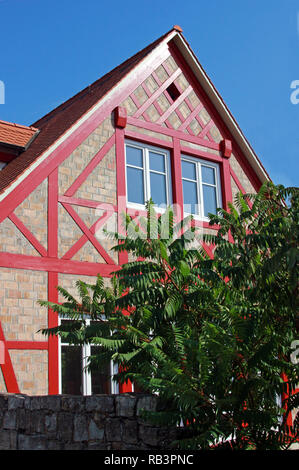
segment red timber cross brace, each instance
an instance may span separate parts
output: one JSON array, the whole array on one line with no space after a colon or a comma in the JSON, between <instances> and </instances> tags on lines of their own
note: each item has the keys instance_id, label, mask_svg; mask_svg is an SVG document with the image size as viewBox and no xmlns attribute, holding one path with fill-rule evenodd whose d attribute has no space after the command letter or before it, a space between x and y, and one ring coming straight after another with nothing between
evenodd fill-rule
<instances>
[{"instance_id":1,"label":"red timber cross brace","mask_svg":"<svg viewBox=\"0 0 299 470\"><path fill-rule=\"evenodd\" d=\"M58 302L58 293L56 288L59 283L59 274L69 274L79 276L95 276L99 274L107 278L129 259L126 252L121 252L116 263L96 237L97 232L116 212L118 223L118 231L122 232L121 213L126 212L135 217L136 211L126 207L125 146L125 138L167 149L171 156L172 191L173 203L180 208L181 216L183 215L183 203L181 153L193 156L218 164L220 169L223 207L227 209L227 203L232 201L231 177L242 192L246 192L229 162L232 152L245 170L256 190L261 184L256 174L247 162L229 130L205 91L199 83L176 45L169 42L166 47L149 57L145 67L136 68L132 77L122 86L116 87L111 96L97 107L70 132L66 138L49 151L47 157L31 169L30 174L6 196L1 206L0 223L8 218L31 244L37 252L37 256L0 252L0 266L10 268L47 272L48 280L48 301ZM9 349L39 349L48 351L48 394L59 394L59 361L58 338L54 335L44 342L31 341L6 341L0 324L0 339L5 350L5 364L0 364L8 391L15 392L19 389L9 354ZM58 178L59 167L111 114L114 118L114 132L94 155L66 191L59 191ZM78 190L102 161L115 145L116 163L116 185L117 203L108 205L76 195ZM47 250L14 212L15 210L45 179L48 183L47 232ZM60 257L59 253L58 224L58 208L63 208L83 234ZM90 243L102 258L103 262L78 261L73 258L86 243ZM89 228L75 210L76 207L95 209L101 208L102 214ZM48 315L48 327L55 327L58 323L58 316L49 308ZM122 104L129 96L136 109L131 115L127 115L127 110ZM215 123L223 139L220 143L215 141L211 132ZM147 97L142 103L134 92L139 86ZM212 118L207 123L199 116L204 107ZM183 90L178 79L183 72L189 84ZM166 62L172 55L178 67L174 72ZM150 90L147 80L151 75L157 84L156 90ZM176 113L181 122L175 128L171 119L172 113ZM168 77L163 82L156 71L160 66ZM200 102L193 104L191 98L192 89L200 98ZM214 256L212 246L202 245L210 257ZM195 221L205 228L218 230L216 226L212 227L206 222ZM167 100L167 109L163 109L159 100L162 96ZM150 116L151 107L158 114L155 123ZM130 383L119 388L121 392L132 390ZM197 134L191 124L195 120L200 130ZM181 105L187 106L187 116L182 114Z\"/></svg>"}]
</instances>

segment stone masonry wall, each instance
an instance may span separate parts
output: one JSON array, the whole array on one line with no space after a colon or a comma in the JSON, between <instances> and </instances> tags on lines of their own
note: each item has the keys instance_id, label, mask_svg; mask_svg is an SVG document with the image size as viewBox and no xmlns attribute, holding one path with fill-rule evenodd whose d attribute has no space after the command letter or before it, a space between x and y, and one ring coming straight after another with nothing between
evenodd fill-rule
<instances>
[{"instance_id":1,"label":"stone masonry wall","mask_svg":"<svg viewBox=\"0 0 299 470\"><path fill-rule=\"evenodd\" d=\"M148 395L129 393L130 394L114 395L71 396L70 395L34 396L7 394L0 394L0 450L154 450L170 448L170 442L176 439L182 428L161 428L152 426L141 419L141 409L152 410L157 409L158 401L156 397Z\"/></svg>"}]
</instances>

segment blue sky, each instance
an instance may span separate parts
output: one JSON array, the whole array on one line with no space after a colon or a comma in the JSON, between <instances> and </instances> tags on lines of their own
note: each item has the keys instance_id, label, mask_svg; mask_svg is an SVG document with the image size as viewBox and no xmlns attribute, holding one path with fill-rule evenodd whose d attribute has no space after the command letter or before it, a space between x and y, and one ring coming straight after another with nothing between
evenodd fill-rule
<instances>
[{"instance_id":1,"label":"blue sky","mask_svg":"<svg viewBox=\"0 0 299 470\"><path fill-rule=\"evenodd\" d=\"M299 104L291 103L291 83L299 78L299 0L150 0L133 0L106 2L99 0L0 0L1 53L0 58L0 79L5 85L5 104L0 104L0 119L29 125L64 101L166 32L175 24L180 25L187 40L275 183L298 186L299 172Z\"/></svg>"}]
</instances>

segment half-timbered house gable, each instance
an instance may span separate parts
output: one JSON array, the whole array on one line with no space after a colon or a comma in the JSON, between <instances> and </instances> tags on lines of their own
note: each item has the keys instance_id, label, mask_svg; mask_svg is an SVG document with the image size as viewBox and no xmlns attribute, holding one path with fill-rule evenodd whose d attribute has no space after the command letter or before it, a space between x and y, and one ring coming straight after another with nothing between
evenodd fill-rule
<instances>
[{"instance_id":1,"label":"half-timbered house gable","mask_svg":"<svg viewBox=\"0 0 299 470\"><path fill-rule=\"evenodd\" d=\"M101 274L108 282L112 272L127 260L126 254L115 255L111 250L112 242L101 234L108 223L117 228L123 209L134 215L151 196L158 205L177 204L185 213L185 206L190 207L205 230L217 230L209 226L207 213L232 201L237 191L256 192L268 175L190 48L179 27L175 28L32 125L31 141L8 161L0 172L0 338L5 348L5 363L1 365L0 391L19 392L32 394L59 393L98 393L111 391L111 384L98 383L85 373L73 380L65 372L65 363L72 370L80 368L80 360L87 351L75 352L66 345L60 345L56 337L46 338L36 331L42 328L56 326L59 320L54 313L40 308L37 299L60 300L55 286L60 285L73 292L76 279L94 281L97 274Z\"/></svg>"}]
</instances>

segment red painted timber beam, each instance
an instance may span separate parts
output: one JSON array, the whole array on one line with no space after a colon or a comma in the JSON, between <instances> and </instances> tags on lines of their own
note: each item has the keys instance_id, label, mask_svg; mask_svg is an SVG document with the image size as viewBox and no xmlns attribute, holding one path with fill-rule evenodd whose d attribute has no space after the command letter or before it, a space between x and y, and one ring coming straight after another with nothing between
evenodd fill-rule
<instances>
[{"instance_id":1,"label":"red painted timber beam","mask_svg":"<svg viewBox=\"0 0 299 470\"><path fill-rule=\"evenodd\" d=\"M201 110L203 108L203 104L201 103L199 103L193 110L185 120L179 127L178 129L179 131L183 131L186 127L188 127L190 123L197 115Z\"/></svg>"},{"instance_id":2,"label":"red painted timber beam","mask_svg":"<svg viewBox=\"0 0 299 470\"><path fill-rule=\"evenodd\" d=\"M125 137L131 139L136 140L149 144L158 146L164 148L169 149L173 148L173 143L172 141L168 141L161 139L156 138L145 134L133 131L126 129L125 132Z\"/></svg>"},{"instance_id":3,"label":"red painted timber beam","mask_svg":"<svg viewBox=\"0 0 299 470\"><path fill-rule=\"evenodd\" d=\"M7 349L24 350L48 350L48 341L6 341L6 343Z\"/></svg>"},{"instance_id":4,"label":"red painted timber beam","mask_svg":"<svg viewBox=\"0 0 299 470\"><path fill-rule=\"evenodd\" d=\"M73 196L78 189L84 182L90 174L96 167L101 161L110 149L111 149L115 142L115 133L107 141L99 151L92 159L79 176L65 193L66 196Z\"/></svg>"},{"instance_id":5,"label":"red painted timber beam","mask_svg":"<svg viewBox=\"0 0 299 470\"><path fill-rule=\"evenodd\" d=\"M84 233L77 241L62 257L62 259L71 259L84 245L88 240L88 238ZM102 215L89 229L92 234L96 236L96 233L99 229L111 216L111 215L115 213L110 211L105 211Z\"/></svg>"},{"instance_id":6,"label":"red painted timber beam","mask_svg":"<svg viewBox=\"0 0 299 470\"><path fill-rule=\"evenodd\" d=\"M0 266L10 268L54 272L60 272L66 274L71 274L91 276L96 276L99 274L104 277L111 277L111 273L118 270L120 266L103 263L94 263L60 259L47 257L37 257L25 255L21 255L10 253L0 252Z\"/></svg>"},{"instance_id":7,"label":"red painted timber beam","mask_svg":"<svg viewBox=\"0 0 299 470\"><path fill-rule=\"evenodd\" d=\"M147 129L151 131L180 139L180 140L204 146L215 150L220 151L220 145L214 142L211 142L193 135L187 134L179 130L171 129L161 126L155 123L151 123L134 118L135 117L128 116L127 123L137 127Z\"/></svg>"},{"instance_id":8,"label":"red painted timber beam","mask_svg":"<svg viewBox=\"0 0 299 470\"><path fill-rule=\"evenodd\" d=\"M115 264L113 260L104 249L98 241L94 235L88 228L71 205L63 203L62 204L63 206L84 234L87 237L94 247L102 257L107 263L112 265Z\"/></svg>"},{"instance_id":9,"label":"red painted timber beam","mask_svg":"<svg viewBox=\"0 0 299 470\"><path fill-rule=\"evenodd\" d=\"M9 193L1 203L0 223L47 177L54 170L98 127L115 108L129 95L163 62L170 56L168 49L160 49L160 52L148 59L146 66L135 72L134 76L130 82L126 84L126 87L121 87L114 91L113 97L106 101L64 141L25 178L25 180Z\"/></svg>"},{"instance_id":10,"label":"red painted timber beam","mask_svg":"<svg viewBox=\"0 0 299 470\"><path fill-rule=\"evenodd\" d=\"M158 88L144 104L135 112L134 117L135 118L139 118L147 109L167 88L178 76L182 73L180 69L177 69L162 85Z\"/></svg>"},{"instance_id":11,"label":"red painted timber beam","mask_svg":"<svg viewBox=\"0 0 299 470\"><path fill-rule=\"evenodd\" d=\"M48 394L59 394L59 364L58 337L54 335L50 335L48 342ZM58 303L58 293L57 289L58 283L58 273L52 272L48 272L48 301ZM52 310L48 308L48 328L52 328L58 326L58 314Z\"/></svg>"},{"instance_id":12,"label":"red painted timber beam","mask_svg":"<svg viewBox=\"0 0 299 470\"><path fill-rule=\"evenodd\" d=\"M191 92L192 91L192 87L190 86L186 88L186 89L165 112L156 122L158 125L163 123L172 113L184 100Z\"/></svg>"},{"instance_id":13,"label":"red painted timber beam","mask_svg":"<svg viewBox=\"0 0 299 470\"><path fill-rule=\"evenodd\" d=\"M40 243L36 238L23 223L13 212L9 217L8 217L20 231L33 247L35 249L39 252L41 256L47 256L47 251Z\"/></svg>"},{"instance_id":14,"label":"red painted timber beam","mask_svg":"<svg viewBox=\"0 0 299 470\"><path fill-rule=\"evenodd\" d=\"M4 360L0 367L1 367L2 371L3 377L6 387L8 393L20 393L19 387L17 381L11 360L7 345L2 327L1 322L0 323L0 341L2 344L2 355ZM3 351L4 348L4 353Z\"/></svg>"}]
</instances>

